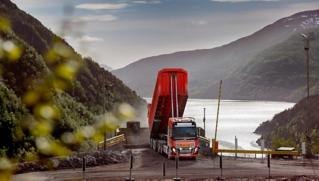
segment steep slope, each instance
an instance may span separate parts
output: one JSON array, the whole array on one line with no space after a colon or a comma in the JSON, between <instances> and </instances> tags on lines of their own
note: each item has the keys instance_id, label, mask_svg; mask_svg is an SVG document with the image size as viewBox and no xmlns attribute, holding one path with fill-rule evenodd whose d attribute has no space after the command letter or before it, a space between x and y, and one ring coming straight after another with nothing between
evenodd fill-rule
<instances>
[{"instance_id":1,"label":"steep slope","mask_svg":"<svg viewBox=\"0 0 319 181\"><path fill-rule=\"evenodd\" d=\"M0 150L0 157L8 156L9 157L19 154L18 152L19 148L21 153L23 149L29 150L33 147L31 146L33 142L31 138L23 133L20 127L20 120L24 118L25 119L33 119L33 117L23 105L21 101L15 94L12 90L7 89L7 88L4 84L0 83L0 137L2 138L0 142L1 147Z\"/></svg>"},{"instance_id":2,"label":"steep slope","mask_svg":"<svg viewBox=\"0 0 319 181\"><path fill-rule=\"evenodd\" d=\"M53 103L59 113L59 118L52 132L52 139L60 139L62 134L66 131L73 132L84 126L92 124L98 115L102 114L103 106L103 73L107 84L113 84L113 89L109 91L112 93L113 97L106 100L106 107L107 111L112 110L115 106L125 102L137 107L146 103L131 90L120 80L109 72L100 68L99 64L95 62L90 58L84 58L75 52L73 48L66 43L63 39L54 34L33 17L22 11L14 4L7 0L0 1L0 116L0 136L7 138L0 140L0 156L14 157L18 160L32 152L35 153L35 144L33 136L29 136L29 132L24 129L29 126L35 125L36 121L40 121L35 118L36 107L32 107L24 99L30 92L34 96L28 101L34 102L43 99L48 102ZM19 51L16 52L16 59L11 59L7 50L11 47L18 47ZM63 51L71 55L68 60L59 51L59 47L63 47ZM77 76L70 78L73 73L74 67L80 67L77 71ZM38 128L45 132L47 128L42 125ZM60 75L51 82L52 75ZM75 145L74 150L79 149L79 145ZM43 94L42 98L38 93L39 92ZM39 85L45 85L40 88ZM22 125L26 123L30 125Z\"/></svg>"},{"instance_id":3,"label":"steep slope","mask_svg":"<svg viewBox=\"0 0 319 181\"><path fill-rule=\"evenodd\" d=\"M254 132L258 134L262 134L266 142L266 144L270 143L275 144L281 137L281 144L287 140L292 140L289 145L283 145L286 146L295 146L300 149L301 142L306 142L305 135L307 128L307 124L309 127L310 135L312 143L312 152L318 154L319 152L319 126L318 122L319 116L318 114L319 110L319 104L318 106L319 99L319 95L313 95L315 96L310 96L308 106L307 103L307 99L305 98L301 100L292 108L284 111L276 115L269 121L263 122ZM309 113L309 121L308 118L308 111Z\"/></svg>"},{"instance_id":4,"label":"steep slope","mask_svg":"<svg viewBox=\"0 0 319 181\"><path fill-rule=\"evenodd\" d=\"M296 102L306 95L307 78L306 55L306 51L303 50L304 43L299 33L303 33L308 35L309 30L315 32L315 37L319 37L319 27L311 29L305 30L294 34L284 42L271 47L261 52L232 71L224 81L224 86L223 97L230 99L270 100L281 101L289 101ZM319 54L319 41L318 38L310 43L310 94L319 94L319 62L317 61ZM214 90L218 90L218 85L216 84L210 89ZM210 94L210 91L205 94Z\"/></svg>"},{"instance_id":5,"label":"steep slope","mask_svg":"<svg viewBox=\"0 0 319 181\"><path fill-rule=\"evenodd\" d=\"M3 0L0 5L0 12L6 16L9 20L11 24L11 29L19 38L23 40L33 48L35 49L37 53L43 57L46 57L50 47L52 47L57 40L66 45L65 49L68 49L77 56L76 59L82 59L81 55L77 54L72 47L68 45L68 43L53 33L48 29L42 25L39 21L26 13L20 10L16 5L12 3L8 0ZM76 97L79 102L86 103L91 102L94 106L95 104L102 105L102 91L93 91L90 87L91 84L96 90L102 90L103 79L101 77L103 73L106 75L107 83L116 83L112 92L114 95L118 95L117 91L122 88L122 92L133 92L127 87L122 84L120 80L107 71L102 71L97 63L95 63L92 59L88 58L83 58L83 64L88 66L83 67L79 73L75 87L68 92L70 94ZM132 94L123 94L118 97L114 96L116 100L125 100L133 104L135 98L137 100L139 99L136 95ZM81 95L76 94L77 88L85 90ZM99 73L101 75L96 75ZM81 87L78 85L81 84Z\"/></svg>"},{"instance_id":6,"label":"steep slope","mask_svg":"<svg viewBox=\"0 0 319 181\"><path fill-rule=\"evenodd\" d=\"M307 28L318 26L318 22L315 15L319 14L319 10L298 13L286 18L281 19L249 36L245 37L223 46L211 49L179 52L142 59L127 66L121 69L116 70L112 72L131 88L137 92L140 96L152 96L153 92L154 84L156 78L157 72L163 68L183 68L189 72L189 93L191 97L200 98L216 98L218 93L216 94L209 92L212 84L219 83L219 79L222 79L234 68L255 55L259 52L284 40L294 33ZM309 21L311 17L313 21Z\"/></svg>"}]
</instances>

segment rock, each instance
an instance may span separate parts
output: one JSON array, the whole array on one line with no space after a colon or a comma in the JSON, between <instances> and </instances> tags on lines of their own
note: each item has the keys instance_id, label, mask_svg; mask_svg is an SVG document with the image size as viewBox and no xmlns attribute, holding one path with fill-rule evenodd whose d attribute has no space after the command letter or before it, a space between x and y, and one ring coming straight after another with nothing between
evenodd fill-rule
<instances>
[{"instance_id":1,"label":"rock","mask_svg":"<svg viewBox=\"0 0 319 181\"><path fill-rule=\"evenodd\" d=\"M49 160L51 161L53 168L57 169L59 165L59 161L54 159Z\"/></svg>"}]
</instances>

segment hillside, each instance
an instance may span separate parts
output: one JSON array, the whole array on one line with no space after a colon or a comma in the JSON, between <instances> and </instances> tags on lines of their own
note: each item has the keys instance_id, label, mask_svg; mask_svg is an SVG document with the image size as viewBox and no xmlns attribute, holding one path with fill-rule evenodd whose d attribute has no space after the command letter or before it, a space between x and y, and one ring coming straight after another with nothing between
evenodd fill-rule
<instances>
[{"instance_id":1,"label":"hillside","mask_svg":"<svg viewBox=\"0 0 319 181\"><path fill-rule=\"evenodd\" d=\"M262 134L264 138L267 146L269 144L275 146L296 146L300 150L301 146L301 142L305 142L305 134L307 126L309 124L310 131L310 135L312 143L312 152L318 155L319 151L319 126L318 122L319 116L318 117L319 107L318 103L319 101L319 95L310 96L308 107L306 98L301 100L292 108L284 111L274 116L272 119L262 123L254 132L258 134ZM307 112L309 112L309 120L307 119L308 117ZM284 143L286 145L280 145Z\"/></svg>"},{"instance_id":2,"label":"hillside","mask_svg":"<svg viewBox=\"0 0 319 181\"><path fill-rule=\"evenodd\" d=\"M174 54L161 55L142 59L131 64L121 69L112 71L112 73L120 78L126 84L140 95L148 97L152 96L155 82L158 71L164 68L183 68L189 72L189 95L193 98L218 98L218 91L212 90L212 84L218 84L220 79L224 79L234 68L256 55L261 51L276 44L280 43L285 40L294 33L301 31L301 30L317 26L319 23L314 15L319 14L319 10L313 11L301 12L285 18L283 18L249 36L240 39L223 46L211 49L180 52L172 53ZM310 22L309 18L312 18L312 22ZM224 90L229 88L224 87ZM223 98L229 98L228 96Z\"/></svg>"},{"instance_id":3,"label":"hillside","mask_svg":"<svg viewBox=\"0 0 319 181\"><path fill-rule=\"evenodd\" d=\"M306 95L307 78L306 55L306 51L303 50L304 43L299 33L303 33L307 35L309 31L313 31L315 33L315 37L319 37L319 27L297 32L283 42L258 53L258 54L249 60L235 68L223 81L224 85L223 97L229 99L268 100L296 102L301 99ZM319 38L310 42L310 94L319 94L319 63L317 60L319 56ZM218 89L219 84L215 84L211 89L214 90ZM213 92L206 92L207 97Z\"/></svg>"},{"instance_id":4,"label":"hillside","mask_svg":"<svg viewBox=\"0 0 319 181\"><path fill-rule=\"evenodd\" d=\"M110 99L106 99L106 110L108 112L125 102L137 108L144 105L145 101L138 96L120 80L109 72L100 68L99 64L95 62L90 58L84 58L79 54L61 38L42 25L38 20L21 10L9 0L4 0L0 2L0 50L1 52L0 61L0 135L3 138L0 142L0 156L14 157L20 159L37 152L34 138L37 136L48 136L48 138L56 146L60 144L64 132L76 132L83 126L92 125L96 120L97 116L102 114L103 106L103 73L107 84L113 84L113 88L109 91L114 95ZM71 150L82 150L92 149L88 142L71 145ZM59 155L61 153L53 153L54 149L51 153ZM40 112L43 107L45 111Z\"/></svg>"}]
</instances>

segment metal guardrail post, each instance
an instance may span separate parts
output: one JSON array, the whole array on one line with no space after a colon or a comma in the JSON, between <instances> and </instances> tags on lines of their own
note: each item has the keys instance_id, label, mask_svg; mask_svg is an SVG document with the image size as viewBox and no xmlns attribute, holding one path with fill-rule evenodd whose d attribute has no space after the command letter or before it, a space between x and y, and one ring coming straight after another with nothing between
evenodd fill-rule
<instances>
[{"instance_id":1,"label":"metal guardrail post","mask_svg":"<svg viewBox=\"0 0 319 181\"><path fill-rule=\"evenodd\" d=\"M221 152L220 159L220 163L221 175L220 179L223 180L225 180L225 177L223 175L223 171L222 173L223 169L222 157L222 153Z\"/></svg>"},{"instance_id":2,"label":"metal guardrail post","mask_svg":"<svg viewBox=\"0 0 319 181\"><path fill-rule=\"evenodd\" d=\"M262 158L262 162L260 163L264 163L263 160L263 153L265 145L264 147L265 144L265 141L263 140L261 140L261 144Z\"/></svg>"},{"instance_id":3,"label":"metal guardrail post","mask_svg":"<svg viewBox=\"0 0 319 181\"><path fill-rule=\"evenodd\" d=\"M83 176L82 174L84 180L85 176L86 164L86 162L85 158L83 155L82 164L82 168Z\"/></svg>"},{"instance_id":4,"label":"metal guardrail post","mask_svg":"<svg viewBox=\"0 0 319 181\"><path fill-rule=\"evenodd\" d=\"M178 149L175 157L176 174L176 178L173 178L174 181L181 181L181 178L178 178L178 174L179 160L179 151Z\"/></svg>"},{"instance_id":5,"label":"metal guardrail post","mask_svg":"<svg viewBox=\"0 0 319 181\"><path fill-rule=\"evenodd\" d=\"M134 181L134 178L131 178L131 171L133 168L133 155L131 152L130 166L130 177L125 179L127 180L125 181Z\"/></svg>"},{"instance_id":6,"label":"metal guardrail post","mask_svg":"<svg viewBox=\"0 0 319 181\"><path fill-rule=\"evenodd\" d=\"M270 150L267 156L268 160L269 176L268 178L270 179Z\"/></svg>"},{"instance_id":7,"label":"metal guardrail post","mask_svg":"<svg viewBox=\"0 0 319 181\"><path fill-rule=\"evenodd\" d=\"M238 148L238 141L236 135L235 137L235 150L239 149ZM237 158L237 153L235 153L235 157Z\"/></svg>"},{"instance_id":8,"label":"metal guardrail post","mask_svg":"<svg viewBox=\"0 0 319 181\"><path fill-rule=\"evenodd\" d=\"M222 176L222 167L223 169L222 164L222 154L221 152L220 159L220 164L221 174L221 178Z\"/></svg>"}]
</instances>

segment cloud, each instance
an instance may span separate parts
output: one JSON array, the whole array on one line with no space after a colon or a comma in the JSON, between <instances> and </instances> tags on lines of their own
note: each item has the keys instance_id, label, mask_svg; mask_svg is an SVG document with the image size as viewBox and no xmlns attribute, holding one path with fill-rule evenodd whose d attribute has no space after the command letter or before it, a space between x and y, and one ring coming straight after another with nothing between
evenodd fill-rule
<instances>
[{"instance_id":1,"label":"cloud","mask_svg":"<svg viewBox=\"0 0 319 181\"><path fill-rule=\"evenodd\" d=\"M200 26L202 25L206 25L207 23L207 21L201 20L197 21L192 21L192 24Z\"/></svg>"},{"instance_id":2,"label":"cloud","mask_svg":"<svg viewBox=\"0 0 319 181\"><path fill-rule=\"evenodd\" d=\"M117 19L117 17L112 15L103 15L99 16L87 16L72 18L71 21L76 22L92 21L112 21Z\"/></svg>"},{"instance_id":3,"label":"cloud","mask_svg":"<svg viewBox=\"0 0 319 181\"><path fill-rule=\"evenodd\" d=\"M104 41L104 39L102 38L95 37L91 37L87 35L85 35L77 39L79 41L86 41L84 42L91 41Z\"/></svg>"},{"instance_id":4,"label":"cloud","mask_svg":"<svg viewBox=\"0 0 319 181\"><path fill-rule=\"evenodd\" d=\"M280 1L278 0L211 0L209 1L218 2L231 2L235 3L240 2L244 2L259 1L270 1L268 2L273 1Z\"/></svg>"},{"instance_id":5,"label":"cloud","mask_svg":"<svg viewBox=\"0 0 319 181\"><path fill-rule=\"evenodd\" d=\"M72 40L72 39L77 41L84 42L100 41L104 41L104 39L102 38L95 37L91 37L87 35L84 35L84 36L76 38L74 38L70 36L64 36L64 39L67 40Z\"/></svg>"},{"instance_id":6,"label":"cloud","mask_svg":"<svg viewBox=\"0 0 319 181\"><path fill-rule=\"evenodd\" d=\"M123 9L129 6L129 5L125 3L121 3L119 4L81 4L76 6L75 8L79 9L96 10L109 9L107 10L114 9Z\"/></svg>"},{"instance_id":7,"label":"cloud","mask_svg":"<svg viewBox=\"0 0 319 181\"><path fill-rule=\"evenodd\" d=\"M158 4L162 2L157 0L155 1L133 1L133 3L140 4Z\"/></svg>"}]
</instances>

